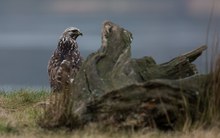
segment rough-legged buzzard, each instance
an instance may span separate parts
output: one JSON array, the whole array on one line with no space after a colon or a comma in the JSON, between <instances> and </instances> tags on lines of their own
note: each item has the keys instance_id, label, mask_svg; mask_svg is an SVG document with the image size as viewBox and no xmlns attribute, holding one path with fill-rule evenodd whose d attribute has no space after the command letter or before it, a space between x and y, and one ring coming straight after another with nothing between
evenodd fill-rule
<instances>
[{"instance_id":1,"label":"rough-legged buzzard","mask_svg":"<svg viewBox=\"0 0 220 138\"><path fill-rule=\"evenodd\" d=\"M82 61L79 50L78 49L78 45L76 41L77 37L82 34L79 29L78 29L74 27L69 27L64 31L59 40L58 45L52 56L49 61L48 66L48 70L50 85L53 93L54 92L60 92L68 88L73 81L77 71L78 71Z\"/></svg>"}]
</instances>

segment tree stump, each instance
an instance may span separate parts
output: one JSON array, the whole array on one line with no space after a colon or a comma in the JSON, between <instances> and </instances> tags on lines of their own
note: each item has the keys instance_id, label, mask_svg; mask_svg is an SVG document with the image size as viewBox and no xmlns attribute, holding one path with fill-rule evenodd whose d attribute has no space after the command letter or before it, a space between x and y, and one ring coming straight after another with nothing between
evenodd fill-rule
<instances>
[{"instance_id":1,"label":"tree stump","mask_svg":"<svg viewBox=\"0 0 220 138\"><path fill-rule=\"evenodd\" d=\"M191 63L205 51L207 46L202 46L192 51L177 57L168 62L158 65L152 57L145 57L138 59L131 58L131 50L132 34L127 30L109 21L103 23L102 34L102 46L97 52L93 53L87 57L77 75L70 92L65 95L69 102L65 102L64 108L68 108L68 110L62 110L62 115L55 119L50 119L54 117L49 117L49 121L42 123L44 127L55 127L62 126L79 127L84 126L90 123L97 123L104 126L113 126L119 128L133 128L137 129L146 127L164 129L162 130L172 129L177 126L186 118L186 114L190 114L192 120L197 117L194 114L198 101L198 96L205 92L209 79L208 75L199 75L195 65Z\"/></svg>"}]
</instances>

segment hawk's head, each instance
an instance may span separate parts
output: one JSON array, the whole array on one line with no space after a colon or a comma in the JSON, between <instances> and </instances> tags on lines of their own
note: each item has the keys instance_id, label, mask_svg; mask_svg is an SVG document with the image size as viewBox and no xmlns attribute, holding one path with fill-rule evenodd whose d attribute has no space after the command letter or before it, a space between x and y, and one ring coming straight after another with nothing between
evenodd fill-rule
<instances>
[{"instance_id":1,"label":"hawk's head","mask_svg":"<svg viewBox=\"0 0 220 138\"><path fill-rule=\"evenodd\" d=\"M66 29L63 33L64 36L70 37L74 39L75 41L76 39L80 34L82 36L83 35L78 28L74 27L70 27Z\"/></svg>"}]
</instances>

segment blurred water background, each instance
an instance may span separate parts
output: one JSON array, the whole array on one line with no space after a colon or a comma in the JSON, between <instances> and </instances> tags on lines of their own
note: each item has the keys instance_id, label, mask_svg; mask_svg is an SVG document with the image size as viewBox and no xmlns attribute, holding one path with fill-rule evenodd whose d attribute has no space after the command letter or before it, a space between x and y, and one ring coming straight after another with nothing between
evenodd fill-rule
<instances>
[{"instance_id":1,"label":"blurred water background","mask_svg":"<svg viewBox=\"0 0 220 138\"><path fill-rule=\"evenodd\" d=\"M73 26L78 27L85 36L77 38L81 53L85 59L88 54L97 50L101 44L101 27L104 20L110 20L122 26L132 32L134 38L132 44L132 57L137 58L147 55L152 57L159 63L165 62L180 54L184 53L206 43L207 29L211 4L211 0L143 0L54 0L1 0L0 3L0 89L5 90L24 88L48 88L47 63L53 51L57 46L58 39L66 27ZM206 67L205 54L194 63L199 67L200 72L204 72Z\"/></svg>"}]
</instances>

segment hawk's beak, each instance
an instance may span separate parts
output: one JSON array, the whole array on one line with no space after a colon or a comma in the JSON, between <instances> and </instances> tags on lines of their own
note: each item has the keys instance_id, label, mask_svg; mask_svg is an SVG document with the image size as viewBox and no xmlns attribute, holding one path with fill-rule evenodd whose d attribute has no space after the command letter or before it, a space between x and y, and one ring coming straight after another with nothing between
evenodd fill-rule
<instances>
[{"instance_id":1,"label":"hawk's beak","mask_svg":"<svg viewBox=\"0 0 220 138\"><path fill-rule=\"evenodd\" d=\"M78 35L84 36L83 35L81 32L78 32Z\"/></svg>"}]
</instances>

